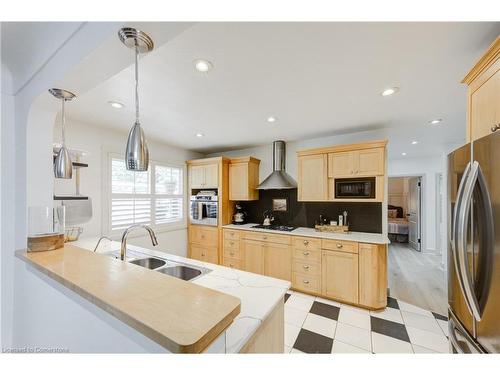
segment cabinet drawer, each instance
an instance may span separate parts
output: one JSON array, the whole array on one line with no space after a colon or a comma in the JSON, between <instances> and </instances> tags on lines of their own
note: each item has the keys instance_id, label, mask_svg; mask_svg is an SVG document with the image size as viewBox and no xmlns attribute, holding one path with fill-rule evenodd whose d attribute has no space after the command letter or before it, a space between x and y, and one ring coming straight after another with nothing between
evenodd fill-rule
<instances>
[{"instance_id":1,"label":"cabinet drawer","mask_svg":"<svg viewBox=\"0 0 500 375\"><path fill-rule=\"evenodd\" d=\"M321 248L321 240L317 238L303 237L294 237L293 240L293 245L295 249L306 250L320 250Z\"/></svg>"},{"instance_id":2,"label":"cabinet drawer","mask_svg":"<svg viewBox=\"0 0 500 375\"><path fill-rule=\"evenodd\" d=\"M223 261L223 265L227 267L236 269L243 270L244 269L242 260L224 257Z\"/></svg>"},{"instance_id":3,"label":"cabinet drawer","mask_svg":"<svg viewBox=\"0 0 500 375\"><path fill-rule=\"evenodd\" d=\"M292 264L292 268L293 272L300 273L310 276L320 276L321 274L321 264L319 263L314 262L300 261L295 259Z\"/></svg>"},{"instance_id":4,"label":"cabinet drawer","mask_svg":"<svg viewBox=\"0 0 500 375\"><path fill-rule=\"evenodd\" d=\"M321 251L319 250L312 250L304 249L306 250L297 249L293 249L293 258L296 260L301 260L307 262L311 262L320 263L321 261Z\"/></svg>"},{"instance_id":5,"label":"cabinet drawer","mask_svg":"<svg viewBox=\"0 0 500 375\"><path fill-rule=\"evenodd\" d=\"M347 241L337 240L323 239L322 242L322 247L323 249L332 250L357 254L358 252L358 244L357 242Z\"/></svg>"},{"instance_id":6,"label":"cabinet drawer","mask_svg":"<svg viewBox=\"0 0 500 375\"><path fill-rule=\"evenodd\" d=\"M292 288L306 292L310 292L318 294L321 292L321 281L320 277L316 276L305 275L301 273L293 272L292 275Z\"/></svg>"},{"instance_id":7,"label":"cabinet drawer","mask_svg":"<svg viewBox=\"0 0 500 375\"><path fill-rule=\"evenodd\" d=\"M231 240L225 239L224 242L224 257L239 259L242 259L241 255L240 246L240 242L238 241Z\"/></svg>"},{"instance_id":8,"label":"cabinet drawer","mask_svg":"<svg viewBox=\"0 0 500 375\"><path fill-rule=\"evenodd\" d=\"M198 226L193 226L193 225L189 227L189 242L199 244L205 246L218 246L218 230L216 227Z\"/></svg>"},{"instance_id":9,"label":"cabinet drawer","mask_svg":"<svg viewBox=\"0 0 500 375\"><path fill-rule=\"evenodd\" d=\"M234 230L224 229L224 237L225 239L229 239L238 240L240 237L240 231L236 230Z\"/></svg>"},{"instance_id":10,"label":"cabinet drawer","mask_svg":"<svg viewBox=\"0 0 500 375\"><path fill-rule=\"evenodd\" d=\"M276 243L281 244L290 244L291 240L290 236L284 235L280 235L258 232L254 232L246 231L243 235L245 239L252 240L268 242Z\"/></svg>"},{"instance_id":11,"label":"cabinet drawer","mask_svg":"<svg viewBox=\"0 0 500 375\"><path fill-rule=\"evenodd\" d=\"M199 245L194 243L190 245L190 257L201 261L213 263L218 265L218 251L217 247L208 247Z\"/></svg>"}]
</instances>

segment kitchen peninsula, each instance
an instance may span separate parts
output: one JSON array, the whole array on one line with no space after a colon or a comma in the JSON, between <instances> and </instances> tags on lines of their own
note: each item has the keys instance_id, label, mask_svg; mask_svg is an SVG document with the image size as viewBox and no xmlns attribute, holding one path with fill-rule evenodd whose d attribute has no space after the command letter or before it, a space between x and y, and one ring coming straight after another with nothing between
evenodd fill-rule
<instances>
[{"instance_id":1,"label":"kitchen peninsula","mask_svg":"<svg viewBox=\"0 0 500 375\"><path fill-rule=\"evenodd\" d=\"M193 353L204 352L225 353L248 352L283 352L284 319L283 298L290 285L288 282L176 256L135 246L128 246L130 255L142 257L155 257L178 264L194 266L208 271L190 282L181 280L146 268L110 257L109 251L117 251L121 245L117 242L102 244L98 254L92 252L98 239L85 239L57 250L37 253L18 252L17 257L25 261L34 275L39 295L45 295L43 301L33 296L34 320L46 314L56 317L50 330L56 336L61 330L70 329L71 333L77 335L81 327L90 326L84 333L94 342L87 345L84 339L78 340L80 347L67 349L72 352L93 352L103 348L107 351L128 352L182 352ZM78 308L91 311L91 321L78 320L76 313L71 317L62 317L61 298L67 305L78 304ZM113 340L115 347L106 347L107 336L115 335L118 330L119 341ZM67 318L75 320L68 324ZM59 300L56 308L55 299Z\"/></svg>"}]
</instances>

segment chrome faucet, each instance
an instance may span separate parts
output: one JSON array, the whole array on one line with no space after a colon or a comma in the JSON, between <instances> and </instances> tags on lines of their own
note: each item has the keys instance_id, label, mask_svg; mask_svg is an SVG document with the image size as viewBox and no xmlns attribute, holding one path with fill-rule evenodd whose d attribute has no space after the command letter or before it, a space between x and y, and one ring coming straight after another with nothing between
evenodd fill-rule
<instances>
[{"instance_id":1,"label":"chrome faucet","mask_svg":"<svg viewBox=\"0 0 500 375\"><path fill-rule=\"evenodd\" d=\"M158 242L155 233L152 228L147 225L139 224L136 224L129 226L124 232L122 236L121 243L121 247L120 256L122 261L126 260L126 252L127 242L126 244L128 234L135 229L142 228L143 228L148 231L149 234L151 238L153 246L157 246Z\"/></svg>"},{"instance_id":2,"label":"chrome faucet","mask_svg":"<svg viewBox=\"0 0 500 375\"><path fill-rule=\"evenodd\" d=\"M106 239L110 241L114 241L111 238L105 235L103 236L101 236L98 241L93 251L96 252L99 246L99 245L103 239Z\"/></svg>"}]
</instances>

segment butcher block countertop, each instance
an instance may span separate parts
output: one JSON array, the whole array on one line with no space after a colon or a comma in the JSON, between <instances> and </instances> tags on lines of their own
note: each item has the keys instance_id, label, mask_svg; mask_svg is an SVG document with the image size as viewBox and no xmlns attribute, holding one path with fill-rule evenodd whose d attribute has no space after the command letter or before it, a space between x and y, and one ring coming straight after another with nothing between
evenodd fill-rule
<instances>
[{"instance_id":1,"label":"butcher block countertop","mask_svg":"<svg viewBox=\"0 0 500 375\"><path fill-rule=\"evenodd\" d=\"M230 326L234 319L240 312L240 299L230 295L189 282L184 281L155 272L139 266L100 255L66 243L65 247L57 250L32 253L22 250L16 251L16 256L83 297L172 352L177 353L200 353L215 339Z\"/></svg>"}]
</instances>

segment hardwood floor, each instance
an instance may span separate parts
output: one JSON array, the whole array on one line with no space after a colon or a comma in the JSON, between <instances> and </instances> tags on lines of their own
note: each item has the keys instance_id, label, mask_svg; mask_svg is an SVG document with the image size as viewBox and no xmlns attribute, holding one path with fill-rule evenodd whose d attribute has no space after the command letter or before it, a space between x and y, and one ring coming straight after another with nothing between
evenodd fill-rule
<instances>
[{"instance_id":1,"label":"hardwood floor","mask_svg":"<svg viewBox=\"0 0 500 375\"><path fill-rule=\"evenodd\" d=\"M396 244L389 245L388 278L390 292L390 296L426 309L445 315L447 315L447 298L446 275L441 265L441 256L422 253L412 250L405 244Z\"/></svg>"}]
</instances>

